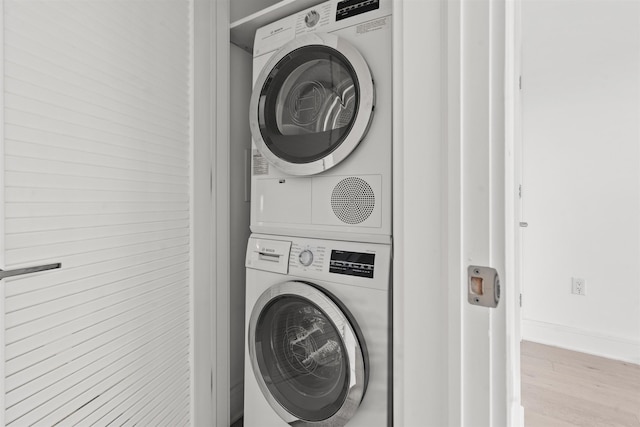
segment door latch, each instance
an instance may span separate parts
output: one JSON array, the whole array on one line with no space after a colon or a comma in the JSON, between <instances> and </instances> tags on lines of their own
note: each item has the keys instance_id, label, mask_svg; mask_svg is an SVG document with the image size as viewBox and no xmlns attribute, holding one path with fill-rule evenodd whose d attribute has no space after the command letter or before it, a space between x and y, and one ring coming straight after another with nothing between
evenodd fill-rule
<instances>
[{"instance_id":1,"label":"door latch","mask_svg":"<svg viewBox=\"0 0 640 427\"><path fill-rule=\"evenodd\" d=\"M495 308L498 304L500 299L500 281L498 273L494 268L478 266L468 266L468 302L473 305Z\"/></svg>"}]
</instances>

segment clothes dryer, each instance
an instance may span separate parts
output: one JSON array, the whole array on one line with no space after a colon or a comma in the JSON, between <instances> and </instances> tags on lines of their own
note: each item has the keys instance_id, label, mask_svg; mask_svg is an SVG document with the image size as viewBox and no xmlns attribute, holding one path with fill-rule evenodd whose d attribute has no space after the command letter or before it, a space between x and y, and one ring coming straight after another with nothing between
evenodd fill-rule
<instances>
[{"instance_id":1,"label":"clothes dryer","mask_svg":"<svg viewBox=\"0 0 640 427\"><path fill-rule=\"evenodd\" d=\"M256 30L253 67L254 87L250 104L250 125L252 136L252 182L251 231L270 234L318 237L389 244L391 237L392 94L391 63L391 0L330 0Z\"/></svg>"},{"instance_id":2,"label":"clothes dryer","mask_svg":"<svg viewBox=\"0 0 640 427\"><path fill-rule=\"evenodd\" d=\"M370 244L262 235L252 235L249 241L246 258L247 276L246 305L245 398L244 427L320 426L381 427L391 425L390 397L391 371L389 366L390 342L389 306L390 262L390 245Z\"/></svg>"}]
</instances>

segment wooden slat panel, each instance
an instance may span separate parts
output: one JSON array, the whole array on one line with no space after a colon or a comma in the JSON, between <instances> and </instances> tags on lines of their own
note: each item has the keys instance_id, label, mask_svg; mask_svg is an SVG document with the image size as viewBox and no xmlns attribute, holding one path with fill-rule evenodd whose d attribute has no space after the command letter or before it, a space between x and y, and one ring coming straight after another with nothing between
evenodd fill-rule
<instances>
[{"instance_id":1,"label":"wooden slat panel","mask_svg":"<svg viewBox=\"0 0 640 427\"><path fill-rule=\"evenodd\" d=\"M176 382L185 377L185 372L181 371L180 367L183 363L184 358L188 357L188 353L173 352L170 358L159 355L141 370L136 372L121 383L104 393L100 397L76 412L64 422L70 425L92 425L97 423L106 425L116 418L126 419L122 408L127 406L132 409L136 402L146 406L148 397L154 395L159 390L175 387Z\"/></svg>"},{"instance_id":2,"label":"wooden slat panel","mask_svg":"<svg viewBox=\"0 0 640 427\"><path fill-rule=\"evenodd\" d=\"M20 356L7 361L7 372L6 389L8 393L26 393L20 388L37 379L51 371L51 367L63 367L70 359L74 360L79 357L88 355L95 351L109 346L120 337L125 335L132 330L129 322L136 321L135 327L155 321L152 317L154 310L161 310L169 312L175 308L176 294L172 284L154 292L152 304L140 298L137 306L112 317L70 333L51 343L46 343L42 346ZM101 339L99 346L92 342L99 335Z\"/></svg>"},{"instance_id":3,"label":"wooden slat panel","mask_svg":"<svg viewBox=\"0 0 640 427\"><path fill-rule=\"evenodd\" d=\"M173 105L165 105L158 103L153 103L148 97L140 96L135 92L112 86L94 78L92 74L82 74L73 69L67 64L54 63L33 55L28 51L15 49L8 45L5 54L5 73L6 77L28 81L35 81L39 84L65 92L80 93L84 96L93 98L95 102L100 102L104 105L116 109L126 109L136 115L144 114L148 117L152 117L156 120L163 120L169 123L177 124L183 124L186 117L182 117L184 112L175 110Z\"/></svg>"},{"instance_id":4,"label":"wooden slat panel","mask_svg":"<svg viewBox=\"0 0 640 427\"><path fill-rule=\"evenodd\" d=\"M39 425L98 425L134 423L141 425L188 425L190 421L190 221L191 191L190 14L191 0L156 0L148 2L104 2L4 0L4 169L6 268L12 268L61 261L63 269L4 280L5 419L8 426Z\"/></svg>"},{"instance_id":5,"label":"wooden slat panel","mask_svg":"<svg viewBox=\"0 0 640 427\"><path fill-rule=\"evenodd\" d=\"M101 215L127 213L144 213L185 211L185 207L184 203L177 202L173 203L164 203L161 205L149 205L148 203L132 202L109 202L101 203L84 201L75 203L58 201L49 203L37 202L26 203L17 205L13 204L5 206L5 218L41 218L51 216L69 216L74 217L80 215Z\"/></svg>"},{"instance_id":6,"label":"wooden slat panel","mask_svg":"<svg viewBox=\"0 0 640 427\"><path fill-rule=\"evenodd\" d=\"M173 101L172 95L180 94L184 97L176 100L184 103L187 99L186 92L181 93L172 91L172 80L167 77L172 74L168 68L159 71L150 69L161 62L141 54L138 58L139 65L143 69L137 69L121 64L104 50L98 50L91 46L85 46L75 40L66 42L58 37L53 30L47 27L47 23L43 23L39 26L30 22L38 19L32 13L27 16L20 16L13 14L12 19L5 22L5 45L37 53L43 59L68 66L80 73L92 73L95 78L126 90L140 91L139 83L145 82L151 87L163 86L158 92L153 94L154 99L167 104ZM64 13L58 8L50 12L57 18ZM48 24L58 22L54 17ZM49 2L39 2L38 7ZM167 45L171 43L169 39L165 38Z\"/></svg>"},{"instance_id":7,"label":"wooden slat panel","mask_svg":"<svg viewBox=\"0 0 640 427\"><path fill-rule=\"evenodd\" d=\"M79 254L85 251L96 251L105 249L116 248L123 246L156 242L188 236L189 230L178 229L176 230L165 230L161 232L139 233L128 236L120 237L120 236L87 240L83 241L81 246L78 242L54 244L42 244L29 248L25 248L21 247L13 249L7 250L6 256L7 262L16 265L20 265L30 263L32 259L37 261L58 258L71 255Z\"/></svg>"},{"instance_id":8,"label":"wooden slat panel","mask_svg":"<svg viewBox=\"0 0 640 427\"><path fill-rule=\"evenodd\" d=\"M150 274L143 275L147 282L141 282L141 278L133 277L118 284L125 287L125 291L88 301L83 304L71 307L65 311L53 313L45 318L34 318L27 322L18 324L14 327L7 327L6 334L7 349L5 354L8 360L14 355L21 355L41 346L43 342L41 337L37 340L32 339L42 334L50 337L52 329L58 330L59 326L69 327L74 326L81 330L99 313L98 321L109 318L118 314L124 305L128 303L129 299L151 293L155 289L182 279L185 273L180 272L173 275L164 277ZM12 320L16 321L24 320L15 315ZM61 331L62 337L65 333Z\"/></svg>"},{"instance_id":9,"label":"wooden slat panel","mask_svg":"<svg viewBox=\"0 0 640 427\"><path fill-rule=\"evenodd\" d=\"M189 211L170 211L166 212L129 213L121 214L103 214L64 216L55 216L30 218L26 217L9 219L7 221L8 226L14 233L66 229L75 229L87 227L100 227L118 225L128 225L146 223L187 220L189 217Z\"/></svg>"},{"instance_id":10,"label":"wooden slat panel","mask_svg":"<svg viewBox=\"0 0 640 427\"><path fill-rule=\"evenodd\" d=\"M25 232L7 235L6 240L8 244L17 246L29 247L69 242L74 242L86 239L94 239L143 233L182 229L188 229L189 225L188 219L179 221L151 222L127 225L117 225L97 227L73 228L33 232L29 233Z\"/></svg>"},{"instance_id":11,"label":"wooden slat panel","mask_svg":"<svg viewBox=\"0 0 640 427\"><path fill-rule=\"evenodd\" d=\"M154 141L146 141L136 140L135 146L126 138L114 138L103 133L91 132L86 132L92 139L86 137L82 138L66 134L57 134L50 130L46 132L32 127L16 125L10 125L5 131L5 137L9 140L27 142L42 146L51 146L71 150L80 151L128 160L137 159L142 155L147 162L154 164L168 166L177 165L184 166L180 160L187 156L186 147L173 148L154 143ZM158 169L158 174L167 175L166 169ZM57 130L63 130L62 126L58 125ZM67 130L73 129L67 125ZM48 155L43 159L48 160ZM29 117L23 115L22 118Z\"/></svg>"},{"instance_id":12,"label":"wooden slat panel","mask_svg":"<svg viewBox=\"0 0 640 427\"><path fill-rule=\"evenodd\" d=\"M57 297L65 291L72 292L76 289L77 283L92 276L92 285L97 286L101 283L108 283L109 279L105 278L101 281L93 281L97 277L113 273L133 267L139 267L131 271L137 271L149 262L166 260L189 252L188 243L190 239L186 238L172 239L161 242L155 241L148 243L117 248L94 252L87 252L66 257L60 257L56 259L64 264L64 268L30 276L17 277L8 279L5 285L5 296L13 298L11 302L17 308L31 305L29 301L30 296L40 291L50 291ZM62 285L71 287L66 289L61 289Z\"/></svg>"},{"instance_id":13,"label":"wooden slat panel","mask_svg":"<svg viewBox=\"0 0 640 427\"><path fill-rule=\"evenodd\" d=\"M15 121L37 121L48 124L55 128L55 134L50 134L47 142L42 144L10 139L6 139L6 154L10 156L21 157L29 159L42 159L75 164L100 166L109 168L136 171L144 170L166 175L186 177L188 171L185 167L184 159L182 164L178 166L154 163L146 159L143 155L124 157L120 157L76 149L61 148L55 145L58 138L57 131L66 135L82 129L78 129L63 122L25 112L18 112L6 110L6 118L15 117ZM82 137L82 141L99 137L95 133ZM112 171L112 176L117 180L122 171ZM120 136L113 136L114 140ZM47 168L54 166L50 164ZM136 140L131 143L136 144Z\"/></svg>"},{"instance_id":14,"label":"wooden slat panel","mask_svg":"<svg viewBox=\"0 0 640 427\"><path fill-rule=\"evenodd\" d=\"M77 373L80 369L85 369L105 358L110 352L117 351L110 346L123 342L124 339L143 340L151 327L159 322L158 311L154 312L153 307L143 306L139 309L144 316L136 315L136 328L132 329L126 322L104 332L104 337L100 335L101 343L98 347L91 341L95 336L81 343L54 354L43 364L41 360L36 364L14 374L8 373L6 385L7 394L6 399L6 405L10 407L32 395L33 388L44 389L53 384ZM184 313L184 307L168 303L165 298L161 307L162 316L168 316ZM95 333L97 337L100 330L107 328L92 328L84 334ZM67 360L74 360L74 364L69 364Z\"/></svg>"},{"instance_id":15,"label":"wooden slat panel","mask_svg":"<svg viewBox=\"0 0 640 427\"><path fill-rule=\"evenodd\" d=\"M158 396L158 401L147 413L145 417L142 417L140 421L131 423L132 426L139 425L172 426L173 424L169 423L168 419L173 411L180 409L178 401L177 404L170 407L166 406L161 406L160 398L172 401L175 401L185 395L189 385L185 383L182 388L176 387L176 389L171 389L165 390L165 395ZM183 409L188 411L188 402L182 401L182 405L187 406ZM128 423L124 425L129 425Z\"/></svg>"},{"instance_id":16,"label":"wooden slat panel","mask_svg":"<svg viewBox=\"0 0 640 427\"><path fill-rule=\"evenodd\" d=\"M118 351L110 354L88 372L78 371L79 378L69 378L68 380L50 384L49 388L34 397L35 401L24 401L6 410L8 424L18 419L20 423L31 424L39 421L43 425L52 425L49 423L59 421L62 417L74 412L128 376L133 374L146 365L146 359L162 351L171 353L185 348L188 342L188 332L177 347L167 339L176 334L179 330L188 331L188 318L172 327L168 322L162 324L163 328L151 332L144 341L131 343L118 348ZM33 405L42 402L37 407Z\"/></svg>"}]
</instances>

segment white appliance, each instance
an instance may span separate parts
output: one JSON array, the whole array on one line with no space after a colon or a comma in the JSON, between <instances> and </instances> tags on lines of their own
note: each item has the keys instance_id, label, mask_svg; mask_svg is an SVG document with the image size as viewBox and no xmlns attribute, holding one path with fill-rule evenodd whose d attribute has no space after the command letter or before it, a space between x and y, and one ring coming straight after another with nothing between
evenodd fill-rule
<instances>
[{"instance_id":1,"label":"white appliance","mask_svg":"<svg viewBox=\"0 0 640 427\"><path fill-rule=\"evenodd\" d=\"M390 397L391 371L389 365L390 342L389 305L391 246L383 244L370 244L253 234L247 247L246 329L244 427L323 426L378 427L391 425Z\"/></svg>"},{"instance_id":2,"label":"white appliance","mask_svg":"<svg viewBox=\"0 0 640 427\"><path fill-rule=\"evenodd\" d=\"M254 44L253 71L254 87L250 104L250 125L252 134L251 231L279 235L292 235L382 243L391 241L392 91L392 63L391 0L331 0L280 20L257 30Z\"/></svg>"}]
</instances>

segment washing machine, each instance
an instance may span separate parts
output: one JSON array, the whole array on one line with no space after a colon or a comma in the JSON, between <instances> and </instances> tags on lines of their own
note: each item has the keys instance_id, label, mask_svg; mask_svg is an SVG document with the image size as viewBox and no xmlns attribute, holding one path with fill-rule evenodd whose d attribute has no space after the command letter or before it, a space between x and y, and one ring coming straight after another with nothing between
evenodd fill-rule
<instances>
[{"instance_id":1,"label":"washing machine","mask_svg":"<svg viewBox=\"0 0 640 427\"><path fill-rule=\"evenodd\" d=\"M250 105L249 121L252 135L251 186L251 231L279 235L292 235L389 244L391 238L392 104L391 0L331 0L257 29L253 54L253 89Z\"/></svg>"},{"instance_id":2,"label":"washing machine","mask_svg":"<svg viewBox=\"0 0 640 427\"><path fill-rule=\"evenodd\" d=\"M360 243L253 234L249 240L246 257L247 278L246 301L246 327L244 427L319 426L379 427L391 425L391 394L389 295L391 253L389 245Z\"/></svg>"}]
</instances>

